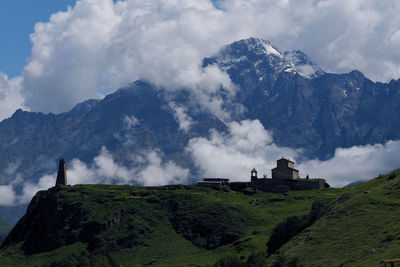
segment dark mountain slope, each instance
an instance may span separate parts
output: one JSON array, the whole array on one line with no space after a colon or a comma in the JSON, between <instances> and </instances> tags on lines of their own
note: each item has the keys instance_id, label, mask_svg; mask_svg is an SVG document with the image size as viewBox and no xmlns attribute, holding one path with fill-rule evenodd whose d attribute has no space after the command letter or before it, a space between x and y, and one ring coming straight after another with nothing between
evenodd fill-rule
<instances>
[{"instance_id":1,"label":"dark mountain slope","mask_svg":"<svg viewBox=\"0 0 400 267\"><path fill-rule=\"evenodd\" d=\"M215 128L222 131L227 127L214 116L208 113L200 113L193 109L188 112L196 121L189 132L181 131L173 110L169 105L169 101L162 90L158 89L146 82L138 81L127 88L121 89L100 101L90 100L80 104L69 112L56 115L27 112L19 110L10 118L0 123L0 153L2 157L0 164L0 169L4 170L8 168L10 163L20 163L15 171L32 180L49 170L54 171L55 164L48 165L48 161L55 162L59 158L64 157L67 161L76 157L86 162L90 162L93 158L98 155L102 146L104 146L113 153L117 161L124 162L132 151L144 151L158 149L171 159L184 166L188 166L190 162L183 154L186 144L190 138L207 135L210 128ZM6 172L1 173L0 182L7 183L12 177ZM181 101L191 101L182 91Z\"/></svg>"},{"instance_id":2,"label":"dark mountain slope","mask_svg":"<svg viewBox=\"0 0 400 267\"><path fill-rule=\"evenodd\" d=\"M336 148L385 142L389 140L396 140L400 138L400 117L392 114L400 114L400 80L387 83L374 83L357 70L346 74L335 74L325 73L312 62L301 51L282 52L265 41L254 38L249 39L238 41L223 48L217 55L205 59L203 65L216 64L228 73L234 83L238 85L240 89L236 97L236 101L244 105L247 110L245 117L253 119L260 119L266 129L273 130L275 142L280 145L305 149L305 157L330 158Z\"/></svg>"}]
</instances>

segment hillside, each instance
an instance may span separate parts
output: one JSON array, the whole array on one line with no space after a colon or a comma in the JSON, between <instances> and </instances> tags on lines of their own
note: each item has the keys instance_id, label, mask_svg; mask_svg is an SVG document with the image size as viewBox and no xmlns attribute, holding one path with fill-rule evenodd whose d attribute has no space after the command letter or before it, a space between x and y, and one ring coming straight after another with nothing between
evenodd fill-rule
<instances>
[{"instance_id":1,"label":"hillside","mask_svg":"<svg viewBox=\"0 0 400 267\"><path fill-rule=\"evenodd\" d=\"M31 202L27 212L10 233L0 249L0 266L26 265L53 266L64 264L71 266L90 264L109 266L148 266L211 266L221 259L233 256L244 264L251 255L256 255L262 266L271 266L277 262L287 262L295 260L299 266L338 266L345 263L354 266L378 266L382 259L399 257L400 245L399 209L400 203L400 169L363 184L348 188L290 192L286 194L279 194L247 191L239 192L224 190L220 191L194 186L139 187L135 186L88 185L64 186L38 192ZM316 201L322 201L329 207L323 216L293 238L272 255L266 259L267 243L275 227L289 217L307 215Z\"/></svg>"},{"instance_id":2,"label":"hillside","mask_svg":"<svg viewBox=\"0 0 400 267\"><path fill-rule=\"evenodd\" d=\"M11 229L11 226L1 218L0 219L0 245L6 237L8 233Z\"/></svg>"},{"instance_id":3,"label":"hillside","mask_svg":"<svg viewBox=\"0 0 400 267\"><path fill-rule=\"evenodd\" d=\"M157 266L203 266L210 265L226 255L237 255L244 260L252 253L265 250L269 234L277 223L292 215L303 215L309 213L312 203L317 199L334 199L340 194L342 189L330 189L318 191L292 192L286 195L258 192L252 195L232 191L228 192L190 186L174 186L155 188L128 186L94 185L75 185L38 192L31 202L26 214L17 224L5 241L0 252L0 266L31 265L46 265L64 263L72 266L89 262L99 264L103 263L111 265L116 263L131 267L133 263Z\"/></svg>"},{"instance_id":4,"label":"hillside","mask_svg":"<svg viewBox=\"0 0 400 267\"><path fill-rule=\"evenodd\" d=\"M302 265L307 266L380 266L382 259L399 258L400 254L400 190L400 169L386 175L382 175L375 179L346 191L334 204L331 210L314 224L293 239L280 249L280 255L289 259L297 258ZM278 257L274 256L267 262L271 263Z\"/></svg>"}]
</instances>

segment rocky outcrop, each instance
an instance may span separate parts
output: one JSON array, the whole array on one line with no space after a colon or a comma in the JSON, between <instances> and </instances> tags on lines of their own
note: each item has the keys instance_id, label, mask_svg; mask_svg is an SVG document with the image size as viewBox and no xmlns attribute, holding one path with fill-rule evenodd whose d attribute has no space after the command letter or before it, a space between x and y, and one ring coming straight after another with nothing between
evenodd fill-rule
<instances>
[{"instance_id":1,"label":"rocky outcrop","mask_svg":"<svg viewBox=\"0 0 400 267\"><path fill-rule=\"evenodd\" d=\"M120 212L103 221L99 221L90 216L92 211L82 208L82 203L68 200L65 194L72 193L66 190L64 186L58 186L45 191L41 191L35 195L30 204L25 215L19 221L8 235L2 244L2 248L21 242L23 251L28 254L32 254L49 251L78 242L83 242L90 243L94 241L96 236L116 225L120 222L123 211Z\"/></svg>"}]
</instances>

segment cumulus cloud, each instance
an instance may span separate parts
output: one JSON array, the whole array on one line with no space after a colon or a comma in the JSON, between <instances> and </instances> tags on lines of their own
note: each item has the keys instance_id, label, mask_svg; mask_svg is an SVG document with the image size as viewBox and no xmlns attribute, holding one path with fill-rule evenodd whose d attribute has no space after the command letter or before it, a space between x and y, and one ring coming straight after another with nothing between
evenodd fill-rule
<instances>
[{"instance_id":1,"label":"cumulus cloud","mask_svg":"<svg viewBox=\"0 0 400 267\"><path fill-rule=\"evenodd\" d=\"M334 156L330 159L326 161L312 160L303 162L299 164L298 168L305 174L309 172L314 177L323 177L327 178L329 182L335 186L343 186L352 182L360 180L367 180L376 177L380 174L384 174L400 166L400 161L398 157L400 150L400 141L388 141L387 143L362 146L356 146L349 148L340 148L336 149Z\"/></svg>"},{"instance_id":2,"label":"cumulus cloud","mask_svg":"<svg viewBox=\"0 0 400 267\"><path fill-rule=\"evenodd\" d=\"M368 180L399 167L400 161L397 156L400 151L400 141L390 141L385 144L358 146L344 149L338 148L332 158L326 161L312 160L302 160L301 152L288 148L278 147L274 144L271 133L265 130L259 121L244 120L240 122L233 122L229 124L229 134L224 134L212 131L208 138L195 138L190 140L187 150L190 154L195 165L199 167L203 176L220 177L227 177L234 181L245 181L249 180L251 169L255 167L258 171L271 177L270 170L276 166L276 160L283 156L298 161L296 167L300 170L300 174L303 178L308 174L312 177L324 178L332 185L336 187L342 186L357 180Z\"/></svg>"},{"instance_id":3,"label":"cumulus cloud","mask_svg":"<svg viewBox=\"0 0 400 267\"><path fill-rule=\"evenodd\" d=\"M179 125L179 129L185 131L183 132L188 132L193 122L193 119L188 115L187 114L187 108L184 106L180 106L173 102L170 102L169 105L174 111L174 116L177 121Z\"/></svg>"},{"instance_id":4,"label":"cumulus cloud","mask_svg":"<svg viewBox=\"0 0 400 267\"><path fill-rule=\"evenodd\" d=\"M14 188L10 185L1 185L0 188L0 205L8 206L12 205L15 201L16 196L15 193Z\"/></svg>"},{"instance_id":5,"label":"cumulus cloud","mask_svg":"<svg viewBox=\"0 0 400 267\"><path fill-rule=\"evenodd\" d=\"M72 185L79 184L131 184L148 186L174 184L183 184L188 183L189 170L176 165L173 161L163 160L161 153L158 151L143 151L132 156L132 161L136 165L133 167L127 167L115 161L110 152L103 146L99 155L94 158L91 164L87 164L76 158L70 161L67 166L67 176L68 184ZM54 186L57 173L54 172L43 176L39 178L37 183L29 182L24 182L21 178L18 184L12 181L7 185L0 185L0 205L7 206L28 203L38 190L45 190Z\"/></svg>"},{"instance_id":6,"label":"cumulus cloud","mask_svg":"<svg viewBox=\"0 0 400 267\"><path fill-rule=\"evenodd\" d=\"M125 129L128 130L132 129L134 127L139 124L139 120L133 115L129 116L125 116L123 121Z\"/></svg>"},{"instance_id":7,"label":"cumulus cloud","mask_svg":"<svg viewBox=\"0 0 400 267\"><path fill-rule=\"evenodd\" d=\"M202 59L213 54L224 45L236 40L253 36L268 39L285 49L301 49L310 55L312 59L328 71L343 72L358 68L376 81L400 77L400 55L398 51L400 16L397 11L400 4L394 0L385 1L359 0L352 1L338 0L288 0L274 1L256 0L252 1L234 0L217 1L218 9L210 1L196 0L161 0L149 1L130 0L114 2L110 0L77 0L76 5L66 11L53 14L48 22L37 24L31 38L33 44L31 56L23 71L23 86L26 105L34 110L60 112L87 98L100 97L106 92L114 90L140 78L149 80L160 86L172 89L184 87L193 89L205 105L218 110L221 105L219 98L209 97L223 86L234 94L235 90L227 75L214 66L201 69Z\"/></svg>"},{"instance_id":8,"label":"cumulus cloud","mask_svg":"<svg viewBox=\"0 0 400 267\"><path fill-rule=\"evenodd\" d=\"M23 107L24 98L21 94L21 85L22 77L17 77L9 80L7 75L1 72L0 73L0 119L10 117L14 113L16 109Z\"/></svg>"},{"instance_id":9,"label":"cumulus cloud","mask_svg":"<svg viewBox=\"0 0 400 267\"><path fill-rule=\"evenodd\" d=\"M23 72L26 104L34 110L59 112L68 109L79 101L92 97L100 97L101 93L124 86L140 78L149 80L156 84L170 89L183 87L194 88L208 93L217 91L221 85L230 88L230 79L216 67L200 68L201 60L210 46L215 48L215 45L207 44L212 35L204 24L204 19L211 19L221 11L215 9L211 2L203 1L119 1L114 4L112 0L80 0L72 9L52 15L49 22L36 24L35 31L31 36L33 45L31 57Z\"/></svg>"},{"instance_id":10,"label":"cumulus cloud","mask_svg":"<svg viewBox=\"0 0 400 267\"><path fill-rule=\"evenodd\" d=\"M278 147L273 143L273 139L271 133L265 130L261 123L257 120L246 120L239 122L232 122L228 124L229 128L229 133L225 134L212 130L208 138L201 137L190 139L187 150L190 154L196 166L200 169L203 176L218 177L228 177L233 181L244 181L248 180L251 169L255 167L260 173L264 173L270 177L270 170L275 163L274 161L283 156L293 158L297 156L299 152L288 148Z\"/></svg>"}]
</instances>

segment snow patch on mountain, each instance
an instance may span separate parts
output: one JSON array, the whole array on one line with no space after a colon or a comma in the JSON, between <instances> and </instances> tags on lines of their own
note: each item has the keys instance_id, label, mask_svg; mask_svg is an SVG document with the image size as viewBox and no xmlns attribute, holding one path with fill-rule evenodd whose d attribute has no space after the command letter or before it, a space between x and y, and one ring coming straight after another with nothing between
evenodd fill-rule
<instances>
[{"instance_id":1,"label":"snow patch on mountain","mask_svg":"<svg viewBox=\"0 0 400 267\"><path fill-rule=\"evenodd\" d=\"M277 47L272 45L269 41L257 38L248 38L250 39L241 40L224 47L218 54L211 58L213 63L217 63L220 68L224 71L228 71L233 66L239 62L252 61L254 62L254 71L259 75L258 79L260 82L264 80L266 74L265 69L266 63L276 76L281 72L297 74L310 79L318 77L325 73L324 71L309 59L305 54L298 50L290 51L282 51ZM258 59L256 60L252 59L255 55ZM250 70L242 70L246 72Z\"/></svg>"}]
</instances>

